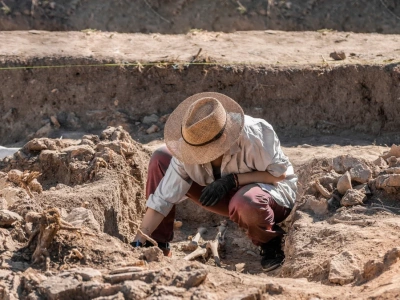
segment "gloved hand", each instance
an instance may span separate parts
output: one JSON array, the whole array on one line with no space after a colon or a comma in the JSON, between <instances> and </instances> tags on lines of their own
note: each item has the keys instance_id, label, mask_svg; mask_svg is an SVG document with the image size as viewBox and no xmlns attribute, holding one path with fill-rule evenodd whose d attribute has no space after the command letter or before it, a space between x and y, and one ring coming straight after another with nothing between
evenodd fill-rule
<instances>
[{"instance_id":1,"label":"gloved hand","mask_svg":"<svg viewBox=\"0 0 400 300\"><path fill-rule=\"evenodd\" d=\"M231 189L238 187L236 174L229 174L213 182L204 188L200 197L199 202L204 206L213 206L217 204Z\"/></svg>"}]
</instances>

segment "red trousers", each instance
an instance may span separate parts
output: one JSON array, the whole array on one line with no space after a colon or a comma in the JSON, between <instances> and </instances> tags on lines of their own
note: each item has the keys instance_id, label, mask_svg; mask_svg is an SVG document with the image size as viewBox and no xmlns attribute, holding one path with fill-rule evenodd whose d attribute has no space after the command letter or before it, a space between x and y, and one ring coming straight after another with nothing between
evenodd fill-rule
<instances>
[{"instance_id":1,"label":"red trousers","mask_svg":"<svg viewBox=\"0 0 400 300\"><path fill-rule=\"evenodd\" d=\"M214 213L228 217L246 231L249 237L255 245L260 245L266 243L275 237L282 236L284 232L276 223L279 223L286 219L289 214L291 209L278 205L269 193L263 190L257 184L250 184L233 191L226 196L215 205L207 207L202 206L199 200L203 187L193 182L186 196L201 207ZM166 146L164 146L155 151L152 156L149 165L146 189L146 198L153 194L164 175L169 165L172 156ZM165 243L170 242L173 238L173 227L175 216L175 205L170 212L152 234L151 237L157 241Z\"/></svg>"}]
</instances>

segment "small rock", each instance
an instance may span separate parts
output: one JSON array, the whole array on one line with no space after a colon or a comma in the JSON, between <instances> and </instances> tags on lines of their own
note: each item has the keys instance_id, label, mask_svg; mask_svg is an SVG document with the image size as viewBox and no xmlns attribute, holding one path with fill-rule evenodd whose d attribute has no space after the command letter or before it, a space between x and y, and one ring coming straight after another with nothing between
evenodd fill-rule
<instances>
[{"instance_id":1,"label":"small rock","mask_svg":"<svg viewBox=\"0 0 400 300\"><path fill-rule=\"evenodd\" d=\"M0 210L0 226L9 226L13 224L14 222L19 221L23 221L23 218L18 214L14 212L7 210Z\"/></svg>"},{"instance_id":2,"label":"small rock","mask_svg":"<svg viewBox=\"0 0 400 300\"><path fill-rule=\"evenodd\" d=\"M159 127L156 125L154 124L146 130L147 135L148 134L151 134L159 131Z\"/></svg>"},{"instance_id":3,"label":"small rock","mask_svg":"<svg viewBox=\"0 0 400 300\"><path fill-rule=\"evenodd\" d=\"M226 297L226 299L235 300L246 300L265 299L260 297L260 294L262 294L260 289L256 288L248 288L244 291L234 291Z\"/></svg>"},{"instance_id":4,"label":"small rock","mask_svg":"<svg viewBox=\"0 0 400 300\"><path fill-rule=\"evenodd\" d=\"M388 165L388 166L392 168L393 167L398 167L400 166L399 164L399 160L396 158L398 157L392 156L387 159Z\"/></svg>"},{"instance_id":5,"label":"small rock","mask_svg":"<svg viewBox=\"0 0 400 300\"><path fill-rule=\"evenodd\" d=\"M381 175L379 176L374 180L376 188L381 189L383 189L389 187L400 187L400 174L391 174L387 175Z\"/></svg>"},{"instance_id":6,"label":"small rock","mask_svg":"<svg viewBox=\"0 0 400 300\"><path fill-rule=\"evenodd\" d=\"M53 276L42 282L39 286L39 290L47 299L51 300L66 299L70 299L69 295L73 295L81 289L81 282L73 278L69 277L64 278L56 276Z\"/></svg>"},{"instance_id":7,"label":"small rock","mask_svg":"<svg viewBox=\"0 0 400 300\"><path fill-rule=\"evenodd\" d=\"M346 172L339 180L337 184L337 188L340 194L344 195L347 191L348 190L352 188L351 181L351 177L349 172L347 170Z\"/></svg>"},{"instance_id":8,"label":"small rock","mask_svg":"<svg viewBox=\"0 0 400 300\"><path fill-rule=\"evenodd\" d=\"M109 296L102 296L92 299L95 300L125 300L124 294L122 292L118 292L117 294ZM134 297L136 298L128 298L131 299L141 299L143 298L138 298Z\"/></svg>"},{"instance_id":9,"label":"small rock","mask_svg":"<svg viewBox=\"0 0 400 300\"><path fill-rule=\"evenodd\" d=\"M147 284L144 282L140 280L135 280L131 281L125 281L122 286L121 290L128 300L129 299L144 299L148 297L152 292L152 288L151 285Z\"/></svg>"},{"instance_id":10,"label":"small rock","mask_svg":"<svg viewBox=\"0 0 400 300\"><path fill-rule=\"evenodd\" d=\"M50 119L52 123L56 129L59 129L61 126L56 116L51 116Z\"/></svg>"},{"instance_id":11,"label":"small rock","mask_svg":"<svg viewBox=\"0 0 400 300\"><path fill-rule=\"evenodd\" d=\"M368 196L371 195L372 195L372 193L368 185L369 184L360 184L362 185L358 185L354 187L354 189L359 191Z\"/></svg>"},{"instance_id":12,"label":"small rock","mask_svg":"<svg viewBox=\"0 0 400 300\"><path fill-rule=\"evenodd\" d=\"M349 189L342 198L340 203L341 203L342 206L351 206L363 204L363 202L366 198L366 195L363 193L357 190L353 189Z\"/></svg>"},{"instance_id":13,"label":"small rock","mask_svg":"<svg viewBox=\"0 0 400 300\"><path fill-rule=\"evenodd\" d=\"M64 220L68 222L75 226L80 227L85 226L94 230L97 232L100 232L100 225L95 218L91 210L81 207L77 207L72 210Z\"/></svg>"},{"instance_id":14,"label":"small rock","mask_svg":"<svg viewBox=\"0 0 400 300\"><path fill-rule=\"evenodd\" d=\"M243 263L237 263L239 264L235 264L235 266L234 271L239 272L239 273L244 271L245 265L247 264Z\"/></svg>"},{"instance_id":15,"label":"small rock","mask_svg":"<svg viewBox=\"0 0 400 300\"><path fill-rule=\"evenodd\" d=\"M143 255L149 263L150 262L155 261L160 262L164 259L164 255L162 250L160 248L156 247L148 247L150 248L146 248L143 252Z\"/></svg>"},{"instance_id":16,"label":"small rock","mask_svg":"<svg viewBox=\"0 0 400 300\"><path fill-rule=\"evenodd\" d=\"M29 187L32 192L37 192L35 193L41 194L43 191L42 185L36 180L38 179L36 179L32 180L29 184Z\"/></svg>"},{"instance_id":17,"label":"small rock","mask_svg":"<svg viewBox=\"0 0 400 300\"><path fill-rule=\"evenodd\" d=\"M344 60L346 57L345 53L342 51L335 51L331 53L330 54L329 56L335 60Z\"/></svg>"},{"instance_id":18,"label":"small rock","mask_svg":"<svg viewBox=\"0 0 400 300\"><path fill-rule=\"evenodd\" d=\"M304 209L313 211L315 214L320 215L326 214L328 211L328 201L325 199L317 199L313 196L311 195L307 195L306 194L305 199Z\"/></svg>"},{"instance_id":19,"label":"small rock","mask_svg":"<svg viewBox=\"0 0 400 300\"><path fill-rule=\"evenodd\" d=\"M284 289L280 284L271 282L272 283L267 283L265 286L265 290L263 290L264 293L264 291L270 294L279 294L283 293Z\"/></svg>"},{"instance_id":20,"label":"small rock","mask_svg":"<svg viewBox=\"0 0 400 300\"><path fill-rule=\"evenodd\" d=\"M368 280L370 280L382 273L384 269L384 265L381 261L377 260L368 260L364 265L363 277Z\"/></svg>"},{"instance_id":21,"label":"small rock","mask_svg":"<svg viewBox=\"0 0 400 300\"><path fill-rule=\"evenodd\" d=\"M362 163L361 163L354 166L350 170L351 181L352 180L361 183L365 183L369 181L370 180L372 176L372 172L366 164Z\"/></svg>"},{"instance_id":22,"label":"small rock","mask_svg":"<svg viewBox=\"0 0 400 300\"><path fill-rule=\"evenodd\" d=\"M36 131L35 136L38 137L47 137L50 133L52 129L51 125L52 124L48 123L42 127L38 130Z\"/></svg>"},{"instance_id":23,"label":"small rock","mask_svg":"<svg viewBox=\"0 0 400 300\"><path fill-rule=\"evenodd\" d=\"M187 270L183 271L182 270L177 273L174 279L171 284L172 285L179 287L183 287L187 289L198 286L202 283L203 283L206 278L209 272L205 269L201 268L199 269L194 269L186 271Z\"/></svg>"},{"instance_id":24,"label":"small rock","mask_svg":"<svg viewBox=\"0 0 400 300\"><path fill-rule=\"evenodd\" d=\"M333 258L330 262L329 270L329 274L328 278L330 282L342 285L350 283L354 281L355 277L360 271L355 258L353 254L348 251L344 251L337 255L333 257Z\"/></svg>"},{"instance_id":25,"label":"small rock","mask_svg":"<svg viewBox=\"0 0 400 300\"><path fill-rule=\"evenodd\" d=\"M101 277L102 275L102 273L98 270L91 268L78 268L76 269L70 269L69 271L81 276L83 280L88 281L93 279L97 277Z\"/></svg>"},{"instance_id":26,"label":"small rock","mask_svg":"<svg viewBox=\"0 0 400 300\"><path fill-rule=\"evenodd\" d=\"M382 156L383 159L386 159L392 156L399 157L400 157L400 146L398 146L394 144L391 147L391 149L383 155Z\"/></svg>"},{"instance_id":27,"label":"small rock","mask_svg":"<svg viewBox=\"0 0 400 300\"><path fill-rule=\"evenodd\" d=\"M374 161L372 162L377 166L383 168L387 167L388 164L387 164L386 160L381 157L380 157Z\"/></svg>"},{"instance_id":28,"label":"small rock","mask_svg":"<svg viewBox=\"0 0 400 300\"><path fill-rule=\"evenodd\" d=\"M4 197L0 197L0 210L7 210L8 206L7 201Z\"/></svg>"},{"instance_id":29,"label":"small rock","mask_svg":"<svg viewBox=\"0 0 400 300\"><path fill-rule=\"evenodd\" d=\"M155 114L151 114L153 115L145 116L143 119L142 123L146 124L150 124L157 123L159 119L159 117Z\"/></svg>"},{"instance_id":30,"label":"small rock","mask_svg":"<svg viewBox=\"0 0 400 300\"><path fill-rule=\"evenodd\" d=\"M172 286L156 285L155 285L153 294L152 296L160 297L160 299L164 298L165 297L169 297L173 296L181 298L182 294L186 292L186 289L184 288Z\"/></svg>"}]
</instances>

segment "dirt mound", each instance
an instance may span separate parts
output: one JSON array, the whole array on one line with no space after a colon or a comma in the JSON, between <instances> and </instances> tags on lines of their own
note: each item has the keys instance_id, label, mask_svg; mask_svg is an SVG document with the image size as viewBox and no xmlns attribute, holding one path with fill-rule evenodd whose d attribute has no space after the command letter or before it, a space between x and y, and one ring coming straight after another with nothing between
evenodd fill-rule
<instances>
[{"instance_id":1,"label":"dirt mound","mask_svg":"<svg viewBox=\"0 0 400 300\"><path fill-rule=\"evenodd\" d=\"M394 145L389 152L371 162L348 155L339 156L333 159L315 159L310 163L303 166L298 170L300 191L301 196L289 221L290 228L285 245L286 260L281 271L281 275L287 277L303 278L328 284L361 284L381 274L397 261L398 243L400 235L398 231L400 204L395 196L400 187L400 182L397 176L399 160L398 147ZM371 246L378 250L371 252Z\"/></svg>"},{"instance_id":2,"label":"dirt mound","mask_svg":"<svg viewBox=\"0 0 400 300\"><path fill-rule=\"evenodd\" d=\"M38 179L46 192L36 195L35 200L36 204L43 208L57 207L65 210L68 214L73 208L84 206L92 211L95 219L99 222L100 230L128 242L132 237L132 231L135 227L135 223L141 216L144 211L145 205L144 187L147 174L147 168L149 153L139 144L133 140L127 132L120 127L108 127L100 136L92 135L85 135L79 140L46 139L46 138L34 139L30 141L10 159L6 158L2 163L4 167L2 171L7 172L14 169L35 171L41 174ZM10 204L13 200L7 200Z\"/></svg>"},{"instance_id":3,"label":"dirt mound","mask_svg":"<svg viewBox=\"0 0 400 300\"><path fill-rule=\"evenodd\" d=\"M209 2L188 0L172 1L153 0L139 1L134 3L122 1L108 1L100 3L96 1L64 0L34 2L26 0L15 1L9 0L4 0L0 8L0 30L23 30L36 29L56 31L65 30L94 30L128 32L186 33L192 30L202 30L231 32L241 30L257 30L274 29L291 31L306 30L317 30L325 28L343 31L391 33L400 33L400 26L398 21L400 14L400 6L396 1L380 0L382 1L353 0L332 2L327 0L313 0L305 1L301 0L281 1L244 0L238 1L213 1Z\"/></svg>"}]
</instances>

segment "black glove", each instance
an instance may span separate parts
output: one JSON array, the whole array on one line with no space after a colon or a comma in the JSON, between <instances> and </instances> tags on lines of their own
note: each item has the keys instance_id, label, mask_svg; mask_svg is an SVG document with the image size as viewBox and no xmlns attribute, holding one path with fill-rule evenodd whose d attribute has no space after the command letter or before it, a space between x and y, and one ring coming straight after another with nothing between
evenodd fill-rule
<instances>
[{"instance_id":1,"label":"black glove","mask_svg":"<svg viewBox=\"0 0 400 300\"><path fill-rule=\"evenodd\" d=\"M236 174L229 174L213 182L204 188L200 197L199 202L204 206L213 206L217 204L231 189L238 187Z\"/></svg>"}]
</instances>

